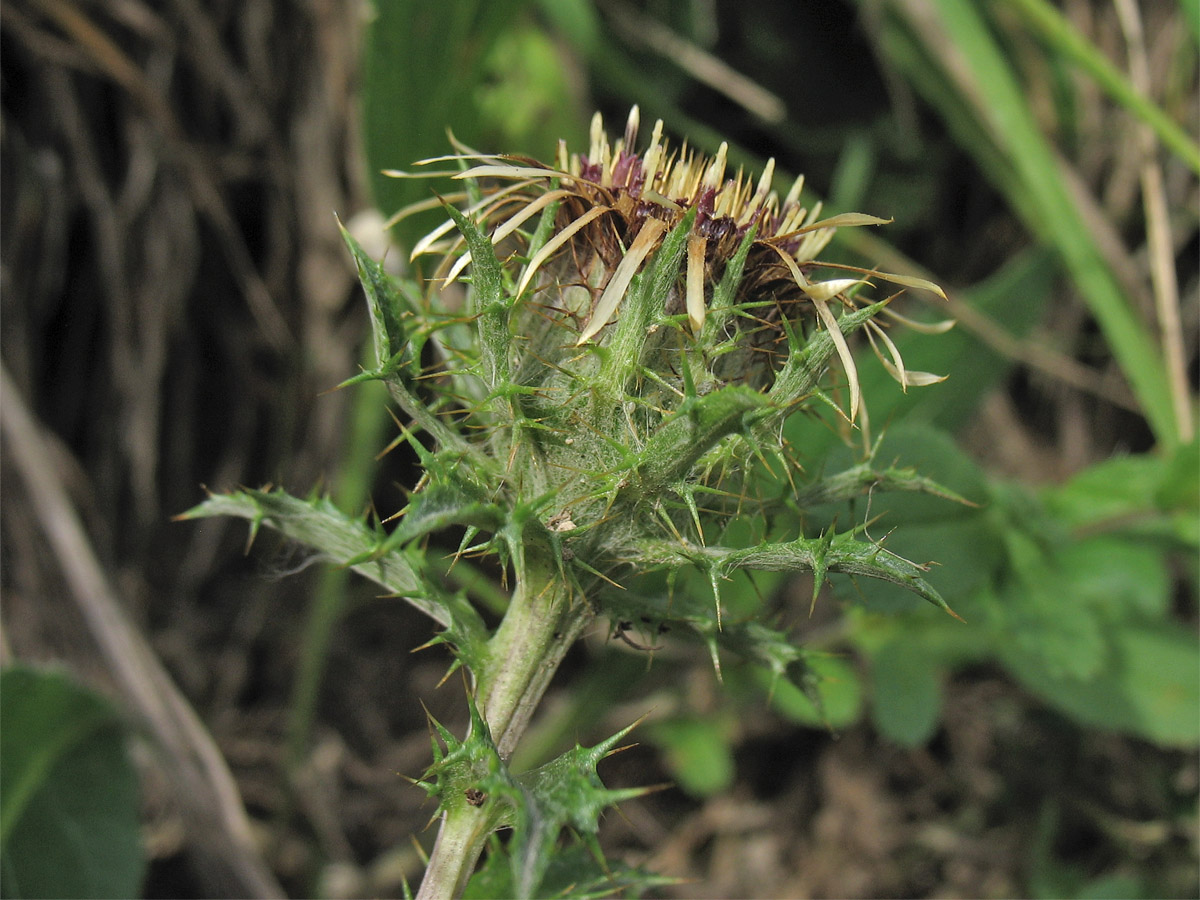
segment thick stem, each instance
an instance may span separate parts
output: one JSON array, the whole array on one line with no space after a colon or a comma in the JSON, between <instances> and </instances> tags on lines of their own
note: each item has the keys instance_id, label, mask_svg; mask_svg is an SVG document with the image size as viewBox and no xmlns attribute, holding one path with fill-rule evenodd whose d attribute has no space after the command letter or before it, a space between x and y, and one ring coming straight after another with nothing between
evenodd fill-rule
<instances>
[{"instance_id":1,"label":"thick stem","mask_svg":"<svg viewBox=\"0 0 1200 900\"><path fill-rule=\"evenodd\" d=\"M468 806L444 813L434 847L419 890L416 896L417 900L448 900L462 895L488 836L489 830L485 825L485 820L478 810Z\"/></svg>"},{"instance_id":2,"label":"thick stem","mask_svg":"<svg viewBox=\"0 0 1200 900\"><path fill-rule=\"evenodd\" d=\"M489 644L489 660L478 681L477 703L502 759L507 761L511 756L545 690L567 651L594 615L585 602L573 602L569 591L554 574L540 573L543 577L530 577L517 590L513 602Z\"/></svg>"},{"instance_id":3,"label":"thick stem","mask_svg":"<svg viewBox=\"0 0 1200 900\"><path fill-rule=\"evenodd\" d=\"M574 599L551 564L542 565L530 564L495 635L489 641L487 662L476 674L476 703L502 759L508 761L564 655L594 615L588 603ZM418 896L418 900L444 900L462 895L490 831L480 811L468 805L445 811L439 832Z\"/></svg>"}]
</instances>

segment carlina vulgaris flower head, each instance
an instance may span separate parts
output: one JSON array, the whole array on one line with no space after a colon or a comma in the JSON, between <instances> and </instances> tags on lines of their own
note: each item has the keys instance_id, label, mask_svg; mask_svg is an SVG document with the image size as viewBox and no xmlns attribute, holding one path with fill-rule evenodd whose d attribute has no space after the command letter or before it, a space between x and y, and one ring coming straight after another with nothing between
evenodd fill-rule
<instances>
[{"instance_id":1,"label":"carlina vulgaris flower head","mask_svg":"<svg viewBox=\"0 0 1200 900\"><path fill-rule=\"evenodd\" d=\"M800 201L805 178L799 176L782 199L772 186L776 162L771 158L756 181L740 170L729 178L725 142L710 159L687 145L672 149L657 120L646 149L637 150L641 113L634 106L621 138L611 142L598 112L592 119L588 154L571 153L561 140L554 166L527 157L484 155L456 143L457 153L418 164L453 161L465 167L453 172L387 173L400 177L450 176L475 182L475 190L410 206L393 217L392 222L441 202L474 199L467 210L489 234L498 251L524 236L521 228L547 209L554 210L554 231L536 247L513 251L525 261L515 292L545 295L542 308L566 314L577 346L602 340L635 279L671 231L692 214L680 284L663 298L665 315L679 315L697 340L704 334L717 284L749 238L737 285L714 341L738 332L740 354L724 369L758 385L768 381L780 355L772 348L788 340L787 330L809 312L830 335L847 376L852 422L860 409L861 395L855 362L831 304L855 310L859 288L877 279L946 296L939 286L924 279L817 260L838 228L887 224L890 220L860 213L844 213L822 218L820 202L807 209ZM461 276L472 256L449 220L414 245L411 258L434 253L443 258L434 277L450 282ZM904 387L940 382L941 376L906 369L898 349L878 321L865 322L868 339L885 368ZM885 308L884 315L926 332L945 331L954 322L920 325ZM815 272L832 269L837 277L818 278ZM773 361L767 364L748 362L755 356Z\"/></svg>"}]
</instances>

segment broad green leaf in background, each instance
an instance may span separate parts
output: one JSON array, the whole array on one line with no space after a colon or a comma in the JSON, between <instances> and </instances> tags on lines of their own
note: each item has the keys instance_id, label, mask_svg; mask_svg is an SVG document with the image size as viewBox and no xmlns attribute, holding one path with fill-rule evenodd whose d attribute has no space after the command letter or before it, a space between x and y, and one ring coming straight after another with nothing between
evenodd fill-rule
<instances>
[{"instance_id":1,"label":"broad green leaf in background","mask_svg":"<svg viewBox=\"0 0 1200 900\"><path fill-rule=\"evenodd\" d=\"M945 381L905 392L878 363L867 359L859 372L873 421L884 426L895 417L918 423L931 423L954 433L968 422L985 395L1003 382L1015 363L962 325L944 334L934 336L917 333L901 327L890 332L909 368L947 376ZM999 326L1006 341L1017 342L1033 331L1052 299L1057 275L1052 257L1044 250L1032 249L1015 256L986 279L959 293L962 304ZM951 313L933 305L933 313L938 317L951 317Z\"/></svg>"},{"instance_id":2,"label":"broad green leaf in background","mask_svg":"<svg viewBox=\"0 0 1200 900\"><path fill-rule=\"evenodd\" d=\"M1200 742L1200 685L1197 680L1200 658L1194 635L1171 623L1155 625L1128 625L1111 633L1112 660L1086 681L1050 671L1014 644L999 649L1006 667L1029 691L1082 724L1132 734L1168 747L1193 748Z\"/></svg>"},{"instance_id":3,"label":"broad green leaf in background","mask_svg":"<svg viewBox=\"0 0 1200 900\"><path fill-rule=\"evenodd\" d=\"M932 736L940 718L942 695L938 660L917 643L901 640L886 643L872 654L873 721L882 734L903 746L920 746Z\"/></svg>"},{"instance_id":4,"label":"broad green leaf in background","mask_svg":"<svg viewBox=\"0 0 1200 900\"><path fill-rule=\"evenodd\" d=\"M415 161L451 153L447 130L466 144L484 149L534 153L540 157L553 153L557 138L581 138L587 120L571 91L567 63L549 34L533 23L528 0L375 0L365 35L363 83L363 135L372 195L386 217L408 204L431 197L430 184L384 176L383 170L410 171ZM549 20L557 27L569 30L573 39L586 42L595 27L586 10L569 3ZM431 226L420 217L397 225L392 236L407 249Z\"/></svg>"},{"instance_id":5,"label":"broad green leaf in background","mask_svg":"<svg viewBox=\"0 0 1200 900\"><path fill-rule=\"evenodd\" d=\"M730 722L714 716L682 716L645 725L644 732L646 739L661 748L672 777L682 789L694 796L709 796L728 789L734 778L734 763L730 742Z\"/></svg>"},{"instance_id":6,"label":"broad green leaf in background","mask_svg":"<svg viewBox=\"0 0 1200 900\"><path fill-rule=\"evenodd\" d=\"M813 652L805 656L805 664L810 676L802 688L784 679L773 678L768 670L758 667L753 668L753 677L761 691L769 697L772 708L789 721L814 728L837 729L848 727L859 719L862 709L862 685L856 670L848 660L835 655Z\"/></svg>"},{"instance_id":7,"label":"broad green leaf in background","mask_svg":"<svg viewBox=\"0 0 1200 900\"><path fill-rule=\"evenodd\" d=\"M1167 457L1147 454L1114 457L1090 467L1074 476L1068 483L1045 492L1046 507L1068 528L1090 532L1103 531L1149 539L1165 539L1194 555L1200 547L1197 531L1200 520L1200 459L1197 454L1197 444L1194 440Z\"/></svg>"},{"instance_id":8,"label":"broad green leaf in background","mask_svg":"<svg viewBox=\"0 0 1200 900\"><path fill-rule=\"evenodd\" d=\"M65 673L13 667L0 674L0 854L0 892L6 897L71 897L118 898L139 896L146 863L140 841L138 782L125 747L126 732L116 710L104 699L74 683Z\"/></svg>"}]
</instances>

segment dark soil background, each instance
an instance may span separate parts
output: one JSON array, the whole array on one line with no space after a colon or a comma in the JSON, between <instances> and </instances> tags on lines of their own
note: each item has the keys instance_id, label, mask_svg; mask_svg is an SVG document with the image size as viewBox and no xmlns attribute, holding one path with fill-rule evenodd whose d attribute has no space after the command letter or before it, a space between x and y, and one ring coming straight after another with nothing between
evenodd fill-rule
<instances>
[{"instance_id":1,"label":"dark soil background","mask_svg":"<svg viewBox=\"0 0 1200 900\"><path fill-rule=\"evenodd\" d=\"M422 872L416 842L432 845L431 806L410 782L430 760L424 705L442 722L460 731L465 715L461 680L438 686L448 661L438 650L411 653L431 636L427 621L398 600L377 598L369 585L349 582L354 601L335 632L311 747L285 789L286 720L308 605L322 572L265 532L248 555L242 522L172 523L210 489L276 483L302 495L337 472L349 438L349 393L328 391L355 370L367 323L351 265L335 226L372 207L357 117L362 8L346 0L112 0L10 0L0 11L3 404L8 437L27 427L40 443L35 467L3 457L3 658L57 662L123 699L127 690L79 609L89 588L111 595L209 732L234 776L252 826L250 839L288 896L396 896ZM609 855L685 880L661 893L673 897L1004 897L1026 895L1040 861L1051 857L1084 873L1156 871L1176 896L1196 895L1196 831L1176 814L1197 792L1197 759L1130 739L1083 730L1027 697L997 670L960 671L947 686L946 719L930 745L910 751L887 744L865 723L838 733L801 729L763 711L738 723L735 787L706 800L673 788L622 805L600 831ZM1144 448L1146 427L1119 403L1071 388L1044 371L1024 368L983 404L967 437L989 469L1036 484L1062 478L1119 447ZM983 179L942 140L930 179L939 186L923 219L951 226L905 235L902 247L952 286L972 283L1025 241ZM264 886L244 871L223 882L197 861L195 819L150 752L144 760L146 841L152 858L145 896L198 897ZM786 99L800 118L835 123L891 103L850 8L834 4L821 27L857 65L818 74ZM613 787L669 780L653 750L643 745L609 760L601 772ZM581 112L600 104L618 123L628 100L578 64L565 63ZM755 147L753 126L697 89L690 112ZM1061 347L1085 347L1091 323L1067 302L1045 326ZM606 644L599 632L572 654L546 700L548 710ZM408 472L401 458L381 473L371 497L382 511L399 509ZM750 26L727 3L728 60L758 77L737 29ZM614 731L645 711L636 703L611 711L597 727ZM781 3L748 3L746 16L786 16ZM814 157L811 177L820 190L829 182L831 160ZM68 499L77 521L47 505L45 490ZM1095 167L1117 191L1119 159ZM698 685L711 674L697 657Z\"/></svg>"}]
</instances>

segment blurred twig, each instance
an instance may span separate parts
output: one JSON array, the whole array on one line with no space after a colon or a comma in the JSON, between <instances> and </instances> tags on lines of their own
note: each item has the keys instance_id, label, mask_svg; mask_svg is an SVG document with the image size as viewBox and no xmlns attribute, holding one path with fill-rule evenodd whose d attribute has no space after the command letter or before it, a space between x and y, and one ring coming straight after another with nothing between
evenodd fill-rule
<instances>
[{"instance_id":1,"label":"blurred twig","mask_svg":"<svg viewBox=\"0 0 1200 900\"><path fill-rule=\"evenodd\" d=\"M1157 158L1154 136L1149 125L1141 123L1136 131L1141 158L1140 177L1145 214L1150 276L1170 387L1181 441L1189 440L1195 429L1187 377L1178 288L1162 170ZM1141 17L1134 0L1117 0L1115 8L1127 42L1131 82L1140 95L1149 96L1150 76Z\"/></svg>"},{"instance_id":2,"label":"blurred twig","mask_svg":"<svg viewBox=\"0 0 1200 900\"><path fill-rule=\"evenodd\" d=\"M719 92L765 122L778 125L786 120L787 107L780 98L749 78L734 69L721 59L681 36L655 19L618 0L607 0L605 7L610 11L613 27L630 43L648 47L676 64L679 68L698 81Z\"/></svg>"}]
</instances>

